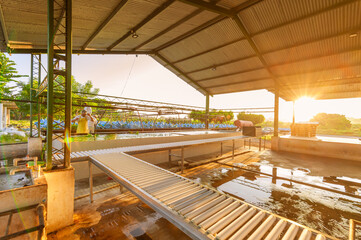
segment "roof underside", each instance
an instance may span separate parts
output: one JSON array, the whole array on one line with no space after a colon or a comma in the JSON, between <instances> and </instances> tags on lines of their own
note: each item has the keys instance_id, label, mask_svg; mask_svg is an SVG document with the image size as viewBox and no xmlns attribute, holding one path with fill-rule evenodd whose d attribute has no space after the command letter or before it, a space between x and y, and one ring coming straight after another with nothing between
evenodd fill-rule
<instances>
[{"instance_id":1,"label":"roof underside","mask_svg":"<svg viewBox=\"0 0 361 240\"><path fill-rule=\"evenodd\" d=\"M263 89L274 91L275 83L279 84L281 97L289 101L305 95L320 99L361 97L361 0L212 0L208 1L188 0L73 0L73 53L132 54L148 54L183 80L202 93L217 94ZM7 43L14 52L46 52L47 36L47 0L0 0L2 12L0 10L0 32L1 50L5 52ZM131 30L136 32L138 38L132 38Z\"/></svg>"}]
</instances>

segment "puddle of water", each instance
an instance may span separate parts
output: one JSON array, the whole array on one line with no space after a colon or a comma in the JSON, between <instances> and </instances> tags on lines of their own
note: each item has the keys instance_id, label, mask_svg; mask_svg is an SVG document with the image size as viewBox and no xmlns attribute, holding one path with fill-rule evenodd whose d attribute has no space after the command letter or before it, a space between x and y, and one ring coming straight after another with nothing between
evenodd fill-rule
<instances>
[{"instance_id":1,"label":"puddle of water","mask_svg":"<svg viewBox=\"0 0 361 240\"><path fill-rule=\"evenodd\" d=\"M231 180L218 185L218 189L224 192L229 193L247 202L279 215L298 222L299 223L341 239L347 239L348 235L350 218L361 220L361 199L359 199L285 180L272 178L271 176L260 175L256 173L244 171L240 176L236 176ZM361 179L342 177L310 176L310 169L300 168L288 168L277 167L277 176L292 179L299 181L346 192L350 192L361 196ZM262 161L255 164L250 165L246 168L265 173L272 174L274 166L266 161ZM217 186L217 182L215 182L214 186Z\"/></svg>"},{"instance_id":2,"label":"puddle of water","mask_svg":"<svg viewBox=\"0 0 361 240\"><path fill-rule=\"evenodd\" d=\"M28 172L17 172L13 175L9 175L8 173L4 173L0 174L0 191L8 190L12 189L19 188L32 185L32 181L30 173L30 171L26 171Z\"/></svg>"},{"instance_id":3,"label":"puddle of water","mask_svg":"<svg viewBox=\"0 0 361 240\"><path fill-rule=\"evenodd\" d=\"M151 208L141 202L135 197L123 197L121 198L114 198L101 204L97 209L101 217L98 223L88 227L79 228L75 233L82 239L135 239L139 240L162 239L175 239L186 240L190 239L186 235L165 219L158 213L153 211Z\"/></svg>"}]
</instances>

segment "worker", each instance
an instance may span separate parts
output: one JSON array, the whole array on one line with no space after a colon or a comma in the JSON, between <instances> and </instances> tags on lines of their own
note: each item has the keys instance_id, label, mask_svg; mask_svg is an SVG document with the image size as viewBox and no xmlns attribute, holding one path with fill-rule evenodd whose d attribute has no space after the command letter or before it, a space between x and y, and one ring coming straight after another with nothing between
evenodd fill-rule
<instances>
[{"instance_id":1,"label":"worker","mask_svg":"<svg viewBox=\"0 0 361 240\"><path fill-rule=\"evenodd\" d=\"M78 122L77 131L77 133L89 133L88 122L89 121L94 122L95 120L86 110L82 110L81 115L79 115L72 119L72 122Z\"/></svg>"},{"instance_id":2,"label":"worker","mask_svg":"<svg viewBox=\"0 0 361 240\"><path fill-rule=\"evenodd\" d=\"M94 121L88 120L88 125L89 133L94 134L95 132L95 126L97 121L93 116ZM92 108L87 105L87 103L84 103L83 106L84 106L84 110L89 114L92 115Z\"/></svg>"}]
</instances>

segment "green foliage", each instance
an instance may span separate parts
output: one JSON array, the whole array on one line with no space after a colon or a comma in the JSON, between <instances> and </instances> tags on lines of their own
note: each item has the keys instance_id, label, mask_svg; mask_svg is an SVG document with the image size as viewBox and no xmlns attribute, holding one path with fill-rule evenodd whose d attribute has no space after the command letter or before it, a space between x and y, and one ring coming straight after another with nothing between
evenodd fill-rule
<instances>
[{"instance_id":1,"label":"green foliage","mask_svg":"<svg viewBox=\"0 0 361 240\"><path fill-rule=\"evenodd\" d=\"M254 114L242 112L238 114L237 117L238 120L251 121L254 125L258 125L263 123L265 120L265 119L264 115L260 114Z\"/></svg>"},{"instance_id":2,"label":"green foliage","mask_svg":"<svg viewBox=\"0 0 361 240\"><path fill-rule=\"evenodd\" d=\"M25 76L19 75L15 67L16 66L15 62L9 59L4 53L0 52L0 97L11 97L12 91L15 86L16 85L12 86L8 85L11 83L16 83L20 80L17 79Z\"/></svg>"},{"instance_id":3,"label":"green foliage","mask_svg":"<svg viewBox=\"0 0 361 240\"><path fill-rule=\"evenodd\" d=\"M233 120L234 116L234 114L232 111L212 110L213 111L209 112L209 122L214 123L222 123L227 122ZM198 121L204 123L206 119L206 112L204 111L197 111L193 110L189 115L189 118L194 119L192 120Z\"/></svg>"},{"instance_id":4,"label":"green foliage","mask_svg":"<svg viewBox=\"0 0 361 240\"><path fill-rule=\"evenodd\" d=\"M351 128L352 125L350 121L344 116L346 115L336 114L319 113L310 120L313 122L318 122L320 127L326 129L346 130Z\"/></svg>"},{"instance_id":5,"label":"green foliage","mask_svg":"<svg viewBox=\"0 0 361 240\"><path fill-rule=\"evenodd\" d=\"M28 136L24 136L17 134L9 133L5 133L0 135L0 143L4 144L17 143L23 142L27 142L28 138Z\"/></svg>"}]
</instances>

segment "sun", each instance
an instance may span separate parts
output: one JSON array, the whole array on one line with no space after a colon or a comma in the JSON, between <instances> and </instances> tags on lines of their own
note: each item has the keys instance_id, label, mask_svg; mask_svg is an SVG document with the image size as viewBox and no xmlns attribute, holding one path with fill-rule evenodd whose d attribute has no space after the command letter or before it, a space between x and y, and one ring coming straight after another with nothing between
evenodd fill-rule
<instances>
[{"instance_id":1,"label":"sun","mask_svg":"<svg viewBox=\"0 0 361 240\"><path fill-rule=\"evenodd\" d=\"M316 100L310 97L306 96L304 96L295 101L295 116L296 122L310 121L311 118L318 113L319 109L318 110L318 105Z\"/></svg>"}]
</instances>

